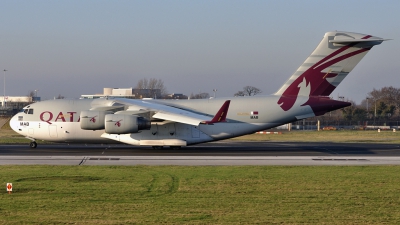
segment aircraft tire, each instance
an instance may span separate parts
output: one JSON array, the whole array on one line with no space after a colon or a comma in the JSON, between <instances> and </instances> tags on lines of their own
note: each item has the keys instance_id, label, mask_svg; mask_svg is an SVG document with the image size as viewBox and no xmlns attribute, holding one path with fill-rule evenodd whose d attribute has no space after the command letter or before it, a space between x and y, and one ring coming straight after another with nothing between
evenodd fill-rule
<instances>
[{"instance_id":1,"label":"aircraft tire","mask_svg":"<svg viewBox=\"0 0 400 225\"><path fill-rule=\"evenodd\" d=\"M159 149L157 150L162 149L163 149L163 146L152 146L153 149Z\"/></svg>"},{"instance_id":2,"label":"aircraft tire","mask_svg":"<svg viewBox=\"0 0 400 225\"><path fill-rule=\"evenodd\" d=\"M37 143L35 142L30 142L30 148L36 148L37 147Z\"/></svg>"},{"instance_id":3,"label":"aircraft tire","mask_svg":"<svg viewBox=\"0 0 400 225\"><path fill-rule=\"evenodd\" d=\"M172 149L176 150L181 149L181 146L170 146L170 149Z\"/></svg>"}]
</instances>

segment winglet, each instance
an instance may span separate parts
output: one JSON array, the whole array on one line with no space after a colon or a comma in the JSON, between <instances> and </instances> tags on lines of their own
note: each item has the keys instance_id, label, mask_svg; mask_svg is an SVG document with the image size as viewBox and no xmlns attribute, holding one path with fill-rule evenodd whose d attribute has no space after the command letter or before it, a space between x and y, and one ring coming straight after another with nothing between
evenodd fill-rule
<instances>
[{"instance_id":1,"label":"winglet","mask_svg":"<svg viewBox=\"0 0 400 225\"><path fill-rule=\"evenodd\" d=\"M201 124L207 124L211 125L215 123L224 122L226 122L226 116L228 112L228 109L230 104L230 100L226 100L219 110L215 115L211 121L202 121Z\"/></svg>"}]
</instances>

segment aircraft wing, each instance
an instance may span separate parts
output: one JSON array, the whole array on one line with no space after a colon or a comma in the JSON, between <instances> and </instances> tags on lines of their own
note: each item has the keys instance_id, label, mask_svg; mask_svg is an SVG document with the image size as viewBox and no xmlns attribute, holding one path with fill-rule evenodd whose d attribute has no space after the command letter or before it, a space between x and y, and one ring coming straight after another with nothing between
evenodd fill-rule
<instances>
[{"instance_id":1,"label":"aircraft wing","mask_svg":"<svg viewBox=\"0 0 400 225\"><path fill-rule=\"evenodd\" d=\"M167 110L169 111L160 111L153 115L154 118L162 119L172 121L188 124L194 125L196 126L203 122L203 121L207 121L211 119L211 117L204 116L199 114L192 113L184 110L178 109L179 110L174 109L173 111Z\"/></svg>"},{"instance_id":2,"label":"aircraft wing","mask_svg":"<svg viewBox=\"0 0 400 225\"><path fill-rule=\"evenodd\" d=\"M167 105L162 104L158 102L146 101L147 100L126 99L122 99L114 99L114 102L126 105L133 108L137 110L144 110L154 112L153 118L167 120L182 123L198 126L200 124L210 124L218 122L225 122L225 118L223 121L215 120L216 117L221 117L220 113L222 112L223 116L226 116L230 101L228 100L228 104L225 102L224 104L218 112L214 117L207 116L202 114L179 108Z\"/></svg>"}]
</instances>

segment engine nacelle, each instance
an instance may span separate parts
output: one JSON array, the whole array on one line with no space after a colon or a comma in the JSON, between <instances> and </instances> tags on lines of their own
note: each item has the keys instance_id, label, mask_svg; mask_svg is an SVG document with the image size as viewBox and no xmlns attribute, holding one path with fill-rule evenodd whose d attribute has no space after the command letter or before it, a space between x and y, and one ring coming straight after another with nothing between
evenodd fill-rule
<instances>
[{"instance_id":1,"label":"engine nacelle","mask_svg":"<svg viewBox=\"0 0 400 225\"><path fill-rule=\"evenodd\" d=\"M151 126L151 122L145 118L143 117L132 115L116 114L112 114L110 115L106 115L105 118L105 132L111 134L119 134L136 133L140 130L149 130Z\"/></svg>"},{"instance_id":2,"label":"engine nacelle","mask_svg":"<svg viewBox=\"0 0 400 225\"><path fill-rule=\"evenodd\" d=\"M105 128L105 116L108 114L112 114L112 112L108 111L81 111L80 116L80 123L81 129L86 130L100 130Z\"/></svg>"}]
</instances>

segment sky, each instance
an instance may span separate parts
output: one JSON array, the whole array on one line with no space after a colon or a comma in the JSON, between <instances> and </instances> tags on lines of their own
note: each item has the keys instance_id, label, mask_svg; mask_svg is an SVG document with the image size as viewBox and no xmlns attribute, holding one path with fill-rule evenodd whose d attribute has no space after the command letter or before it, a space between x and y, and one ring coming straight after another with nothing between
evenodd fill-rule
<instances>
[{"instance_id":1,"label":"sky","mask_svg":"<svg viewBox=\"0 0 400 225\"><path fill-rule=\"evenodd\" d=\"M0 49L1 95L3 95L4 74L6 82L6 96L25 96L35 90L42 99L51 99L59 95L69 98L77 98L82 94L102 93L104 87L124 88L135 87L139 80L145 78L162 79L169 93L182 93L188 95L192 93L207 92L213 95L213 89L217 89L216 97L230 97L247 85L254 86L262 90L262 94L271 94L277 91L310 54L321 40L325 32L336 30L362 33L393 40L375 46L330 96L336 98L340 95L359 104L371 90L388 86L400 87L400 0L363 1L349 0L312 1L308 0L264 1L209 0L195 1L150 0L142 1L107 1L95 0L41 1L2 0L0 14Z\"/></svg>"}]
</instances>

